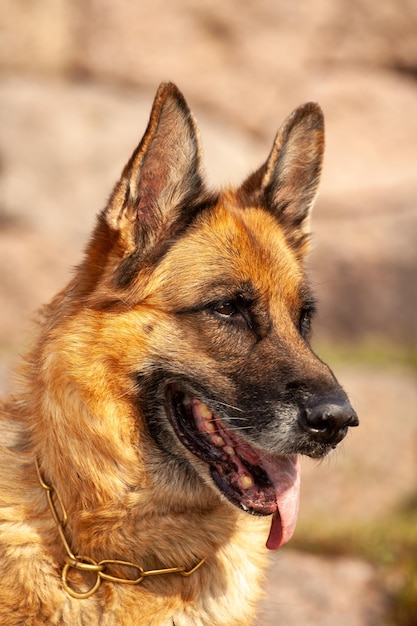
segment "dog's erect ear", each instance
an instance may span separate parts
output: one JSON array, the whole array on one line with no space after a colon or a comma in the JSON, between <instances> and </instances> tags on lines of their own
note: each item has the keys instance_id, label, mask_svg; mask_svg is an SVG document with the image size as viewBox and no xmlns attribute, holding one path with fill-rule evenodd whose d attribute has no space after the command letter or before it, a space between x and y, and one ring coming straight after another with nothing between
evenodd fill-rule
<instances>
[{"instance_id":1,"label":"dog's erect ear","mask_svg":"<svg viewBox=\"0 0 417 626\"><path fill-rule=\"evenodd\" d=\"M302 241L309 232L309 216L317 191L321 171L324 148L324 118L320 107L314 103L307 103L296 109L286 120L276 136L272 150L265 164L256 172L246 180L241 189L250 198L255 196L257 201L273 212L295 244Z\"/></svg>"},{"instance_id":2,"label":"dog's erect ear","mask_svg":"<svg viewBox=\"0 0 417 626\"><path fill-rule=\"evenodd\" d=\"M125 256L134 252L142 258L159 242L173 237L175 233L187 220L187 209L191 218L192 208L202 191L200 147L197 128L187 104L183 96L176 86L170 83L164 83L159 87L154 101L149 123L143 138L124 169L122 176L115 188L104 214L106 220L110 227L119 232L119 240L123 246Z\"/></svg>"}]
</instances>

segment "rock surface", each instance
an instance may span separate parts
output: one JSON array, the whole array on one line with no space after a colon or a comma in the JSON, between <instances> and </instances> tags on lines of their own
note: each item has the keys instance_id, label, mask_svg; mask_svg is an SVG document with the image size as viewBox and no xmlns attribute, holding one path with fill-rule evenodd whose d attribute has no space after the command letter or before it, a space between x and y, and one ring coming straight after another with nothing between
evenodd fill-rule
<instances>
[{"instance_id":1,"label":"rock surface","mask_svg":"<svg viewBox=\"0 0 417 626\"><path fill-rule=\"evenodd\" d=\"M358 559L344 558L326 559L290 550L284 548L274 561L268 574L266 589L267 596L260 608L257 624L263 626L379 626L384 623L384 618L388 604L385 596L378 587L378 580L375 570L367 563Z\"/></svg>"}]
</instances>

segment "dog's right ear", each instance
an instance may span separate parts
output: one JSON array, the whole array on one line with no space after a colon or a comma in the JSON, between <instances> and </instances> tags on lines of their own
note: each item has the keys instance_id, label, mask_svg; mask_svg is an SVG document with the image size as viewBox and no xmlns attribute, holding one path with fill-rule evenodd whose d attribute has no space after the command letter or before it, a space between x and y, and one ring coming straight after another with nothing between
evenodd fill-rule
<instances>
[{"instance_id":1,"label":"dog's right ear","mask_svg":"<svg viewBox=\"0 0 417 626\"><path fill-rule=\"evenodd\" d=\"M103 216L112 230L117 232L119 245L124 257L134 254L135 258L146 260L162 243L170 240L192 217L192 210L203 190L201 171L201 151L197 127L184 97L173 83L162 83L159 88L154 101L149 123L143 138L124 169L121 177L114 190Z\"/></svg>"}]
</instances>

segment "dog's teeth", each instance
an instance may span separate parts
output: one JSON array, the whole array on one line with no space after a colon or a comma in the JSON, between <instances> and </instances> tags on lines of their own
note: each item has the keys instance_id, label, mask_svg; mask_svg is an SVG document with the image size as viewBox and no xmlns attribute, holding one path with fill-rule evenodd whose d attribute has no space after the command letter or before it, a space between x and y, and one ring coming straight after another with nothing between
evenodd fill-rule
<instances>
[{"instance_id":1,"label":"dog's teeth","mask_svg":"<svg viewBox=\"0 0 417 626\"><path fill-rule=\"evenodd\" d=\"M215 432L215 426L212 421L207 420L205 426L208 432L213 433Z\"/></svg>"},{"instance_id":2,"label":"dog's teeth","mask_svg":"<svg viewBox=\"0 0 417 626\"><path fill-rule=\"evenodd\" d=\"M244 475L241 478L241 484L244 489L248 489L254 486L254 482L251 476L246 474L242 474Z\"/></svg>"},{"instance_id":3,"label":"dog's teeth","mask_svg":"<svg viewBox=\"0 0 417 626\"><path fill-rule=\"evenodd\" d=\"M235 455L235 451L233 447L229 446L225 446L224 449L224 450L228 456L233 456Z\"/></svg>"},{"instance_id":4,"label":"dog's teeth","mask_svg":"<svg viewBox=\"0 0 417 626\"><path fill-rule=\"evenodd\" d=\"M211 420L212 416L212 412L210 410L204 403L198 402L198 410L201 417L207 420Z\"/></svg>"},{"instance_id":5,"label":"dog's teeth","mask_svg":"<svg viewBox=\"0 0 417 626\"><path fill-rule=\"evenodd\" d=\"M217 435L213 435L212 437L212 441L215 446L221 447L225 445L225 441L224 440L221 436Z\"/></svg>"}]
</instances>

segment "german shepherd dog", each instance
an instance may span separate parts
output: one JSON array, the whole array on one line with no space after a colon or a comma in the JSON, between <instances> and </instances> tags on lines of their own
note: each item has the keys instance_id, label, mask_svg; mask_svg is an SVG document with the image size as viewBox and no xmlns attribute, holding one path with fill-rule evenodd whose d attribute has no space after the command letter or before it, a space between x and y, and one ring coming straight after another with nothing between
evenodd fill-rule
<instances>
[{"instance_id":1,"label":"german shepherd dog","mask_svg":"<svg viewBox=\"0 0 417 626\"><path fill-rule=\"evenodd\" d=\"M334 375L309 347L310 323L315 306L303 267L309 239L309 214L316 194L325 142L321 109L311 102L296 109L280 128L267 161L238 188L209 193L202 179L200 146L196 125L184 98L173 84L162 84L157 93L147 130L126 166L96 226L84 257L69 285L41 311L36 337L20 373L20 387L1 407L0 490L0 623L4 626L72 625L127 626L246 626L253 623L266 554L289 540L296 524L299 488L299 454L319 459L333 449L359 420Z\"/></svg>"}]
</instances>

